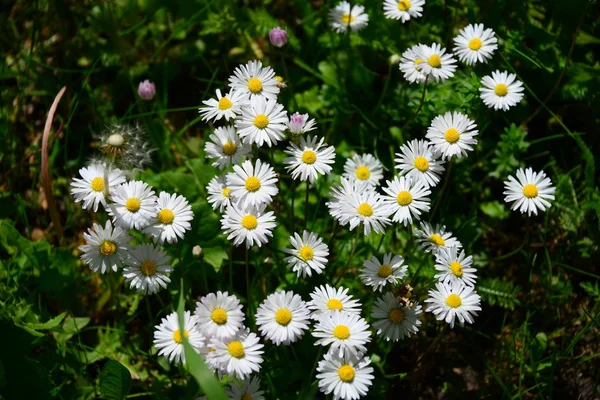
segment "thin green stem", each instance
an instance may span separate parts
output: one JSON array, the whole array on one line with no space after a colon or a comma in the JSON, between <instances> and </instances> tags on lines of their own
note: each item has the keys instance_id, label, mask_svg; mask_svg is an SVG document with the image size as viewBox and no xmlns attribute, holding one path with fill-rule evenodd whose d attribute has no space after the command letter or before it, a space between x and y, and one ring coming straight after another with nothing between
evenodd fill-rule
<instances>
[{"instance_id":1,"label":"thin green stem","mask_svg":"<svg viewBox=\"0 0 600 400\"><path fill-rule=\"evenodd\" d=\"M304 228L306 231L307 227L308 214L309 204L309 184L307 180L306 185L306 192L305 201L304 220Z\"/></svg>"},{"instance_id":2,"label":"thin green stem","mask_svg":"<svg viewBox=\"0 0 600 400\"><path fill-rule=\"evenodd\" d=\"M339 283L348 267L350 264L355 253L355 252L357 245L360 232L360 230L358 226L356 229L356 233L353 245L348 259L344 267L334 285L335 287Z\"/></svg>"},{"instance_id":3,"label":"thin green stem","mask_svg":"<svg viewBox=\"0 0 600 400\"><path fill-rule=\"evenodd\" d=\"M452 159L451 159L448 165L447 173L446 174L446 178L444 179L444 183L440 191L436 200L436 202L430 214L430 221L432 220L441 202L442 197L448 184L450 180L450 174L452 166Z\"/></svg>"},{"instance_id":4,"label":"thin green stem","mask_svg":"<svg viewBox=\"0 0 600 400\"><path fill-rule=\"evenodd\" d=\"M404 130L419 114L424 104L424 101L426 93L426 89L428 81L427 77L424 82L423 87L422 95L420 101L419 107L416 111L406 123L402 126L401 131L405 131Z\"/></svg>"}]
</instances>

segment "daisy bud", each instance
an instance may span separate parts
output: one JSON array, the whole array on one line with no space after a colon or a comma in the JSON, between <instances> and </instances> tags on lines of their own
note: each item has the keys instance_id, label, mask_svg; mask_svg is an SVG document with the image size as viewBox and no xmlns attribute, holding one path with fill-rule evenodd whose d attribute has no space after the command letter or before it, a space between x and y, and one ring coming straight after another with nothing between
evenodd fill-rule
<instances>
[{"instance_id":1,"label":"daisy bud","mask_svg":"<svg viewBox=\"0 0 600 400\"><path fill-rule=\"evenodd\" d=\"M279 27L277 27L272 29L269 33L269 39L272 45L276 47L280 48L284 46L288 43L288 39L287 32Z\"/></svg>"},{"instance_id":2,"label":"daisy bud","mask_svg":"<svg viewBox=\"0 0 600 400\"><path fill-rule=\"evenodd\" d=\"M316 124L314 119L309 120L309 114L301 114L297 112L290 116L288 127L289 132L294 135L300 135L304 133L312 130L316 128L315 124Z\"/></svg>"},{"instance_id":3,"label":"daisy bud","mask_svg":"<svg viewBox=\"0 0 600 400\"><path fill-rule=\"evenodd\" d=\"M195 245L192 249L192 255L196 258L200 258L203 254L203 250L200 245Z\"/></svg>"},{"instance_id":4,"label":"daisy bud","mask_svg":"<svg viewBox=\"0 0 600 400\"><path fill-rule=\"evenodd\" d=\"M154 83L148 80L147 80L140 82L140 83L138 87L138 95L144 100L148 101L152 100L155 96L156 92L156 88Z\"/></svg>"}]
</instances>

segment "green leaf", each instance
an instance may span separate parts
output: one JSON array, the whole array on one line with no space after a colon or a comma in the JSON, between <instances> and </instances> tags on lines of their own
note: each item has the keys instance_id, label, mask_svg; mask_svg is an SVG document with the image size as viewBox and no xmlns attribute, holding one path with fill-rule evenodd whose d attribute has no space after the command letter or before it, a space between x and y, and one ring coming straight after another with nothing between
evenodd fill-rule
<instances>
[{"instance_id":1,"label":"green leaf","mask_svg":"<svg viewBox=\"0 0 600 400\"><path fill-rule=\"evenodd\" d=\"M493 201L491 202L482 203L480 206L481 211L487 215L493 218L500 219L506 219L511 213L506 209L504 205L498 201Z\"/></svg>"},{"instance_id":2,"label":"green leaf","mask_svg":"<svg viewBox=\"0 0 600 400\"><path fill-rule=\"evenodd\" d=\"M204 256L204 260L212 266L215 270L217 272L220 270L223 260L228 258L226 250L222 248L203 248Z\"/></svg>"},{"instance_id":3,"label":"green leaf","mask_svg":"<svg viewBox=\"0 0 600 400\"><path fill-rule=\"evenodd\" d=\"M66 312L64 312L59 315L44 323L30 323L24 324L28 327L35 330L51 330L59 326L66 314Z\"/></svg>"},{"instance_id":4,"label":"green leaf","mask_svg":"<svg viewBox=\"0 0 600 400\"><path fill-rule=\"evenodd\" d=\"M108 360L100 375L100 392L102 397L109 399L124 399L130 391L132 382L131 375L128 369L120 363L114 360Z\"/></svg>"},{"instance_id":5,"label":"green leaf","mask_svg":"<svg viewBox=\"0 0 600 400\"><path fill-rule=\"evenodd\" d=\"M78 333L90 322L90 318L77 318L67 317L64 322L62 327L54 333L54 337L59 344L63 344L73 336Z\"/></svg>"}]
</instances>

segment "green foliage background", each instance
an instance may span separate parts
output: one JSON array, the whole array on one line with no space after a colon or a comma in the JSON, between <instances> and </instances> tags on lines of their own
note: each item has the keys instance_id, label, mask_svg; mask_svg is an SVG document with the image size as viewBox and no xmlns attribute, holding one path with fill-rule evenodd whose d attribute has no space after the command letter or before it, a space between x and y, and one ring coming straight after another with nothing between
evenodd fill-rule
<instances>
[{"instance_id":1,"label":"green foliage background","mask_svg":"<svg viewBox=\"0 0 600 400\"><path fill-rule=\"evenodd\" d=\"M334 228L324 205L328 188L335 179L320 179L310 198L308 228L331 240L332 258L326 275L299 281L285 269L282 258L290 233L303 228L305 185L294 186L282 167L283 152L262 149L260 156L271 161L282 175L276 207L279 225L269 246L251 253L251 303L245 290L244 249L232 249L220 233L218 216L206 203L205 185L217 173L204 158L203 146L213 127L201 122L196 108L225 84L236 65L259 58L285 78L288 86L278 100L290 111L309 112L319 123L319 133L338 149L334 171L341 173L344 160L354 152L372 152L385 164L387 179L393 175L393 153L407 140L422 137L433 116L454 110L468 114L480 127L479 145L467 158L455 163L433 195L434 210L425 218L447 225L476 259L483 310L474 325L450 330L427 314L417 336L392 345L376 338L369 349L377 373L368 398L592 398L600 396L599 334L600 330L599 241L600 194L596 169L599 156L600 22L597 1L486 1L427 0L423 17L404 24L384 18L380 1L362 1L370 16L369 26L358 34L336 35L326 25L330 1L168 1L164 0L56 1L6 1L0 12L2 55L0 62L0 166L0 394L4 399L88 398L103 397L194 398L200 391L191 375L159 358L152 346L153 326L177 307L182 281L186 308L193 308L197 297L214 290L233 290L250 312L275 288L292 289L305 298L315 285L338 280L362 301L367 315L375 297L359 283L356 272L365 258L391 250L403 255L410 266L410 281L418 298L425 297L434 275L433 260L417 251L408 229L396 225L384 235L361 239L351 265L343 271L355 234ZM71 201L68 182L95 152L93 135L113 122L142 125L156 150L152 165L140 177L160 190L176 191L190 199L196 217L183 243L168 249L177 260L169 289L153 296L138 295L124 285L118 274L94 274L78 259L82 233L96 218ZM459 68L454 78L427 87L422 111L415 117L423 87L407 83L390 57L417 43L439 42L452 49L452 39L467 23L482 23L494 30L501 42L490 64ZM291 349L267 345L261 376L267 398L321 398L313 377L308 374L318 355L310 334ZM556 200L549 211L531 219L509 210L503 202L502 181L523 165L545 170L557 186ZM497 69L515 72L527 88L524 101L506 113L489 110L478 97L479 79ZM68 89L57 110L49 151L50 169L64 234L57 237L41 187L40 152L42 130L50 104L62 86ZM269 30L277 24L287 29L291 41L286 49L273 49L266 38ZM149 78L157 84L157 98L144 103L136 95L138 81ZM203 247L203 258L192 257L194 244Z\"/></svg>"}]
</instances>

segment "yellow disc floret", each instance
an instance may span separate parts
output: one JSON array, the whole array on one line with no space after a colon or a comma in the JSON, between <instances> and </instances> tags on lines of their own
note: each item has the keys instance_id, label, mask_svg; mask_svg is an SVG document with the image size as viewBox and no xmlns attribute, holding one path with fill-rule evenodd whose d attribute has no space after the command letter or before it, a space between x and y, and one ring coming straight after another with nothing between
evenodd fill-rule
<instances>
[{"instance_id":1,"label":"yellow disc floret","mask_svg":"<svg viewBox=\"0 0 600 400\"><path fill-rule=\"evenodd\" d=\"M299 249L299 255L303 260L308 261L312 260L314 256L314 252L312 247L308 246L303 246L303 247Z\"/></svg>"},{"instance_id":2,"label":"yellow disc floret","mask_svg":"<svg viewBox=\"0 0 600 400\"><path fill-rule=\"evenodd\" d=\"M350 331L348 327L344 325L337 325L333 330L333 336L338 339L343 340L348 339L350 336Z\"/></svg>"},{"instance_id":3,"label":"yellow disc floret","mask_svg":"<svg viewBox=\"0 0 600 400\"><path fill-rule=\"evenodd\" d=\"M398 9L401 11L405 11L409 10L411 6L411 2L408 0L400 0L398 3Z\"/></svg>"},{"instance_id":4,"label":"yellow disc floret","mask_svg":"<svg viewBox=\"0 0 600 400\"><path fill-rule=\"evenodd\" d=\"M436 54L432 54L427 60L429 65L433 68L440 68L441 66L441 59L440 55Z\"/></svg>"},{"instance_id":5,"label":"yellow disc floret","mask_svg":"<svg viewBox=\"0 0 600 400\"><path fill-rule=\"evenodd\" d=\"M341 22L344 24L348 24L354 22L355 18L355 17L350 14L343 14L341 18Z\"/></svg>"},{"instance_id":6,"label":"yellow disc floret","mask_svg":"<svg viewBox=\"0 0 600 400\"><path fill-rule=\"evenodd\" d=\"M228 109L232 107L233 104L232 103L228 98L224 97L223 97L219 100L218 104L218 108L223 111Z\"/></svg>"},{"instance_id":7,"label":"yellow disc floret","mask_svg":"<svg viewBox=\"0 0 600 400\"><path fill-rule=\"evenodd\" d=\"M336 310L339 311L343 310L343 305L341 301L337 299L331 299L327 301L326 306L327 304L328 309L332 310Z\"/></svg>"},{"instance_id":8,"label":"yellow disc floret","mask_svg":"<svg viewBox=\"0 0 600 400\"><path fill-rule=\"evenodd\" d=\"M255 94L261 92L263 86L261 80L255 77L251 78L248 82L248 88L251 92Z\"/></svg>"},{"instance_id":9,"label":"yellow disc floret","mask_svg":"<svg viewBox=\"0 0 600 400\"><path fill-rule=\"evenodd\" d=\"M508 93L508 89L507 85L503 84L504 83L500 83L495 86L494 91L497 96L503 97L507 95Z\"/></svg>"},{"instance_id":10,"label":"yellow disc floret","mask_svg":"<svg viewBox=\"0 0 600 400\"><path fill-rule=\"evenodd\" d=\"M429 163L427 159L425 157L421 156L417 156L414 160L414 165L419 171L424 172L428 170L429 168Z\"/></svg>"},{"instance_id":11,"label":"yellow disc floret","mask_svg":"<svg viewBox=\"0 0 600 400\"><path fill-rule=\"evenodd\" d=\"M462 266L459 262L455 261L454 261L450 263L449 267L451 271L455 276L460 277L463 275L463 270Z\"/></svg>"},{"instance_id":12,"label":"yellow disc floret","mask_svg":"<svg viewBox=\"0 0 600 400\"><path fill-rule=\"evenodd\" d=\"M393 323L397 323L401 322L404 318L404 312L402 309L396 308L390 311L388 315L389 320Z\"/></svg>"},{"instance_id":13,"label":"yellow disc floret","mask_svg":"<svg viewBox=\"0 0 600 400\"><path fill-rule=\"evenodd\" d=\"M439 246L444 246L445 244L445 240L438 234L432 234L430 237L430 241L436 245Z\"/></svg>"},{"instance_id":14,"label":"yellow disc floret","mask_svg":"<svg viewBox=\"0 0 600 400\"><path fill-rule=\"evenodd\" d=\"M140 269L142 273L146 276L151 276L157 273L157 266L155 262L151 260L144 260L140 265Z\"/></svg>"},{"instance_id":15,"label":"yellow disc floret","mask_svg":"<svg viewBox=\"0 0 600 400\"><path fill-rule=\"evenodd\" d=\"M357 208L357 212L361 215L366 217L370 217L373 213L373 209L371 205L365 202L365 203L360 204Z\"/></svg>"},{"instance_id":16,"label":"yellow disc floret","mask_svg":"<svg viewBox=\"0 0 600 400\"><path fill-rule=\"evenodd\" d=\"M447 296L446 303L449 307L456 308L462 305L462 301L459 295L455 294L451 294Z\"/></svg>"},{"instance_id":17,"label":"yellow disc floret","mask_svg":"<svg viewBox=\"0 0 600 400\"><path fill-rule=\"evenodd\" d=\"M238 341L233 341L228 344L227 348L230 355L236 358L242 358L245 354L245 352L244 347L242 343Z\"/></svg>"},{"instance_id":18,"label":"yellow disc floret","mask_svg":"<svg viewBox=\"0 0 600 400\"><path fill-rule=\"evenodd\" d=\"M140 209L141 203L139 199L135 198L130 198L126 201L125 205L126 209L131 212L136 212Z\"/></svg>"},{"instance_id":19,"label":"yellow disc floret","mask_svg":"<svg viewBox=\"0 0 600 400\"><path fill-rule=\"evenodd\" d=\"M527 197L528 198L534 198L538 196L538 191L536 186L532 184L528 184L523 187L523 192L522 190L523 195Z\"/></svg>"},{"instance_id":20,"label":"yellow disc floret","mask_svg":"<svg viewBox=\"0 0 600 400\"><path fill-rule=\"evenodd\" d=\"M167 225L172 223L175 217L173 211L169 209L163 209L158 213L157 218L161 223Z\"/></svg>"},{"instance_id":21,"label":"yellow disc floret","mask_svg":"<svg viewBox=\"0 0 600 400\"><path fill-rule=\"evenodd\" d=\"M111 241L105 240L100 244L99 249L100 253L105 256L109 256L114 254L115 252L116 254L116 245L115 243Z\"/></svg>"},{"instance_id":22,"label":"yellow disc floret","mask_svg":"<svg viewBox=\"0 0 600 400\"><path fill-rule=\"evenodd\" d=\"M456 143L459 139L460 138L460 134L458 130L454 128L450 128L445 132L444 137L447 142L452 144Z\"/></svg>"},{"instance_id":23,"label":"yellow disc floret","mask_svg":"<svg viewBox=\"0 0 600 400\"><path fill-rule=\"evenodd\" d=\"M279 324L285 326L286 326L290 323L292 319L292 315L290 311L289 310L285 308L280 308L275 314L275 321Z\"/></svg>"},{"instance_id":24,"label":"yellow disc floret","mask_svg":"<svg viewBox=\"0 0 600 400\"><path fill-rule=\"evenodd\" d=\"M252 230L256 228L258 224L257 218L255 216L251 215L247 215L242 218L242 219L241 223L243 227L249 230Z\"/></svg>"},{"instance_id":25,"label":"yellow disc floret","mask_svg":"<svg viewBox=\"0 0 600 400\"><path fill-rule=\"evenodd\" d=\"M95 177L91 182L91 189L97 192L100 192L104 190L104 178L100 177Z\"/></svg>"},{"instance_id":26,"label":"yellow disc floret","mask_svg":"<svg viewBox=\"0 0 600 400\"><path fill-rule=\"evenodd\" d=\"M251 176L246 179L245 184L245 188L250 192L254 192L258 191L261 187L261 181L255 176Z\"/></svg>"},{"instance_id":27,"label":"yellow disc floret","mask_svg":"<svg viewBox=\"0 0 600 400\"><path fill-rule=\"evenodd\" d=\"M476 51L480 49L482 45L482 43L480 39L478 38L474 38L469 41L468 46L470 49Z\"/></svg>"},{"instance_id":28,"label":"yellow disc floret","mask_svg":"<svg viewBox=\"0 0 600 400\"><path fill-rule=\"evenodd\" d=\"M254 120L254 125L259 129L265 129L265 128L269 123L269 117L264 114L257 114Z\"/></svg>"},{"instance_id":29,"label":"yellow disc floret","mask_svg":"<svg viewBox=\"0 0 600 400\"><path fill-rule=\"evenodd\" d=\"M231 189L226 187L224 189L223 187L222 194L223 196L228 198L232 198L231 197L230 193Z\"/></svg>"},{"instance_id":30,"label":"yellow disc floret","mask_svg":"<svg viewBox=\"0 0 600 400\"><path fill-rule=\"evenodd\" d=\"M378 269L378 276L382 278L386 278L390 276L392 274L393 270L391 266L386 264L382 264Z\"/></svg>"},{"instance_id":31,"label":"yellow disc floret","mask_svg":"<svg viewBox=\"0 0 600 400\"><path fill-rule=\"evenodd\" d=\"M400 191L397 196L397 203L401 206L406 206L410 204L412 202L413 198L411 194L407 191Z\"/></svg>"},{"instance_id":32,"label":"yellow disc floret","mask_svg":"<svg viewBox=\"0 0 600 400\"><path fill-rule=\"evenodd\" d=\"M370 175L370 170L368 167L364 166L360 166L356 169L356 173L355 174L357 178L361 180L365 180L369 179Z\"/></svg>"},{"instance_id":33,"label":"yellow disc floret","mask_svg":"<svg viewBox=\"0 0 600 400\"><path fill-rule=\"evenodd\" d=\"M352 382L353 380L355 375L355 371L353 367L347 364L343 364L345 365L340 366L338 370L338 375L341 381L346 382Z\"/></svg>"},{"instance_id":34,"label":"yellow disc floret","mask_svg":"<svg viewBox=\"0 0 600 400\"><path fill-rule=\"evenodd\" d=\"M317 159L316 153L314 151L310 150L305 150L302 154L301 158L303 163L311 165L315 163Z\"/></svg>"},{"instance_id":35,"label":"yellow disc floret","mask_svg":"<svg viewBox=\"0 0 600 400\"><path fill-rule=\"evenodd\" d=\"M224 309L220 308L216 308L211 312L211 317L212 321L219 325L225 324L227 321L227 313Z\"/></svg>"},{"instance_id":36,"label":"yellow disc floret","mask_svg":"<svg viewBox=\"0 0 600 400\"><path fill-rule=\"evenodd\" d=\"M177 329L173 334L173 340L178 344L182 344L183 342L180 329ZM184 335L186 339L189 339L189 332L186 330L184 330Z\"/></svg>"},{"instance_id":37,"label":"yellow disc floret","mask_svg":"<svg viewBox=\"0 0 600 400\"><path fill-rule=\"evenodd\" d=\"M230 141L229 141L224 144L223 143L222 149L223 153L228 156L231 156L235 154L237 150L237 146L234 142Z\"/></svg>"}]
</instances>

